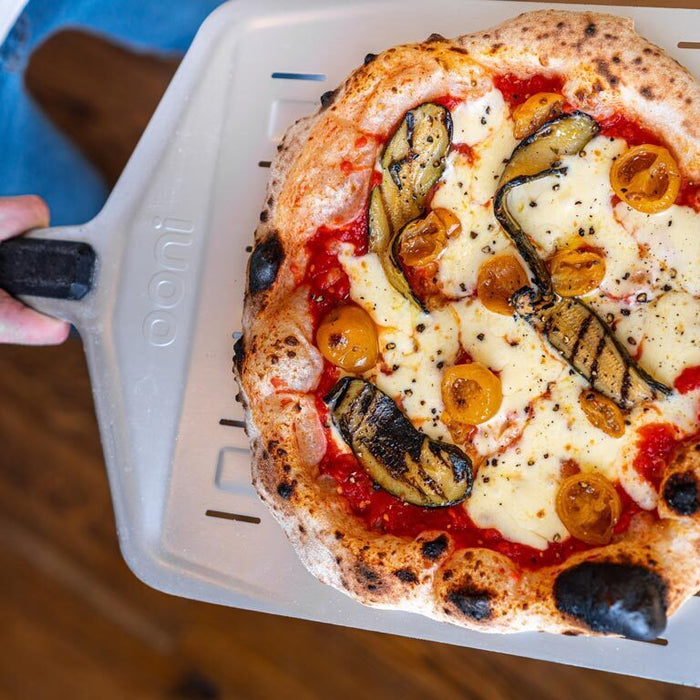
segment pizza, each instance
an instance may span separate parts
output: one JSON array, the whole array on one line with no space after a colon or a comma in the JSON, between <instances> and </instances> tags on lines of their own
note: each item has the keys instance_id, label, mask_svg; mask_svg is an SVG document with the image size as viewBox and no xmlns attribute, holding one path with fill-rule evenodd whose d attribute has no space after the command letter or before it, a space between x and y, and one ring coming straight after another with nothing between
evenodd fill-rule
<instances>
[{"instance_id":1,"label":"pizza","mask_svg":"<svg viewBox=\"0 0 700 700\"><path fill-rule=\"evenodd\" d=\"M245 407L255 486L313 575L368 605L410 611L477 630L500 632L531 630L655 639L676 609L700 587L700 193L700 85L682 66L634 32L631 20L603 14L544 10L521 15L492 29L449 40L439 35L368 56L340 87L323 95L318 112L292 125L277 149L248 267L242 338L236 343L234 368Z\"/></svg>"}]
</instances>

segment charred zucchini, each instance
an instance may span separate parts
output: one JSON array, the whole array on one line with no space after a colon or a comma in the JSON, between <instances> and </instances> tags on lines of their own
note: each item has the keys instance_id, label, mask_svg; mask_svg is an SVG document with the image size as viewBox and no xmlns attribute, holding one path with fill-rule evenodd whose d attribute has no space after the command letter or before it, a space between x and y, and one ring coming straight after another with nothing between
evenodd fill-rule
<instances>
[{"instance_id":1,"label":"charred zucchini","mask_svg":"<svg viewBox=\"0 0 700 700\"><path fill-rule=\"evenodd\" d=\"M514 295L513 302L516 312L527 320L536 330L540 331L569 364L599 392L609 398L622 408L628 409L640 402L654 399L660 395L669 395L670 389L655 380L637 365L623 346L619 344L606 324L587 305L575 298L557 298L552 304L533 303L534 290L522 290Z\"/></svg>"},{"instance_id":2,"label":"charred zucchini","mask_svg":"<svg viewBox=\"0 0 700 700\"><path fill-rule=\"evenodd\" d=\"M585 146L599 131L599 126L590 116L581 112L563 115L546 123L516 147L502 174L494 200L494 214L501 225L511 238L530 270L536 287L542 300L551 300L553 296L551 279L544 263L537 254L532 243L508 208L508 195L512 189L530 181L551 175L560 175L567 170L561 164L561 158L581 151Z\"/></svg>"},{"instance_id":3,"label":"charred zucchini","mask_svg":"<svg viewBox=\"0 0 700 700\"><path fill-rule=\"evenodd\" d=\"M440 507L456 504L468 497L471 491L473 476L471 461L458 447L433 440L418 431L401 412L394 401L375 386L360 378L343 377L323 400L330 406L332 420L366 472L384 489L408 503L425 507Z\"/></svg>"},{"instance_id":4,"label":"charred zucchini","mask_svg":"<svg viewBox=\"0 0 700 700\"><path fill-rule=\"evenodd\" d=\"M445 167L445 159L451 142L452 126L450 112L440 105L426 103L408 111L384 150L381 160L382 176L381 184L372 190L369 209L369 232L370 250L378 254L389 281L401 294L424 310L423 306L413 293L402 271L396 253L398 246L395 241L404 225L424 214L429 191L441 176Z\"/></svg>"}]
</instances>

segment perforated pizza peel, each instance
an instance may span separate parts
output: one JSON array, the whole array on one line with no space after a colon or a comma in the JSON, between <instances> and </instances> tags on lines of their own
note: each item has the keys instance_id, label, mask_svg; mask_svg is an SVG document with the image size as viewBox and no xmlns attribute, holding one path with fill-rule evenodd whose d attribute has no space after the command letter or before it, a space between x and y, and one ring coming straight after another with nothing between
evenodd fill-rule
<instances>
[{"instance_id":1,"label":"perforated pizza peel","mask_svg":"<svg viewBox=\"0 0 700 700\"><path fill-rule=\"evenodd\" d=\"M174 594L204 601L687 684L700 686L700 598L692 598L672 619L662 639L656 643L524 633L511 635L476 633L411 614L367 608L318 581L305 570L280 529L251 487L249 453L231 369L233 339L240 327L247 254L264 195L269 163L286 126L317 108L321 93L337 86L368 52L377 52L396 44L422 40L433 31L451 36L487 28L517 14L548 5L494 0L352 0L332 2L325 0L240 0L220 7L202 26L103 211L86 225L42 230L31 237L88 241L97 255L91 291L89 249L68 250L65 286L52 292L75 298L88 291L80 301L26 297L38 309L74 322L83 337L93 388L122 552L133 572L150 586ZM700 11L689 9L595 7L600 10L633 17L640 32L700 76Z\"/></svg>"}]
</instances>

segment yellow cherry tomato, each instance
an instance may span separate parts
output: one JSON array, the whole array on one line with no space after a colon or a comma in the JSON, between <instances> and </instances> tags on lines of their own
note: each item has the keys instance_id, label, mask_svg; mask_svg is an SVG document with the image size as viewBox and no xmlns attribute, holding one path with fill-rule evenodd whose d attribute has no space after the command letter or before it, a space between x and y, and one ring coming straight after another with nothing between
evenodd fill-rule
<instances>
[{"instance_id":1,"label":"yellow cherry tomato","mask_svg":"<svg viewBox=\"0 0 700 700\"><path fill-rule=\"evenodd\" d=\"M426 217L415 220L406 225L400 234L399 249L399 254L404 264L414 267L423 266L437 259L441 254L450 238L457 235L462 228L458 218L449 210L442 208L437 208L430 211Z\"/></svg>"},{"instance_id":2,"label":"yellow cherry tomato","mask_svg":"<svg viewBox=\"0 0 700 700\"><path fill-rule=\"evenodd\" d=\"M378 355L378 340L376 327L368 313L358 306L347 305L335 308L323 317L316 334L316 344L323 356L332 363L349 372L361 373L370 369L376 364Z\"/></svg>"},{"instance_id":3,"label":"yellow cherry tomato","mask_svg":"<svg viewBox=\"0 0 700 700\"><path fill-rule=\"evenodd\" d=\"M560 485L556 499L556 508L558 516L571 535L577 539L592 545L603 545L610 542L615 526L619 520L621 512L621 503L620 498L613 484L600 474L591 472L575 474L565 479Z\"/></svg>"},{"instance_id":4,"label":"yellow cherry tomato","mask_svg":"<svg viewBox=\"0 0 700 700\"><path fill-rule=\"evenodd\" d=\"M460 423L476 425L483 423L495 415L501 406L502 398L502 391L500 379L485 366L477 362L462 364L451 367L444 373L441 384L441 392L445 408L452 420Z\"/></svg>"},{"instance_id":5,"label":"yellow cherry tomato","mask_svg":"<svg viewBox=\"0 0 700 700\"><path fill-rule=\"evenodd\" d=\"M621 410L612 400L593 390L585 390L579 396L579 403L583 411L590 423L610 436L618 438L624 434L625 430L625 426L624 417Z\"/></svg>"},{"instance_id":6,"label":"yellow cherry tomato","mask_svg":"<svg viewBox=\"0 0 700 700\"><path fill-rule=\"evenodd\" d=\"M514 137L520 140L531 134L546 122L562 113L564 98L561 94L541 92L532 96L523 103L515 108L512 115L514 122Z\"/></svg>"},{"instance_id":7,"label":"yellow cherry tomato","mask_svg":"<svg viewBox=\"0 0 700 700\"><path fill-rule=\"evenodd\" d=\"M480 267L477 280L477 295L482 304L490 311L504 315L513 315L513 310L510 304L510 299L515 292L528 285L528 278L524 270L515 256L506 254L492 257Z\"/></svg>"},{"instance_id":8,"label":"yellow cherry tomato","mask_svg":"<svg viewBox=\"0 0 700 700\"><path fill-rule=\"evenodd\" d=\"M555 254L549 264L554 290L563 297L571 297L584 295L598 288L605 275L606 269L605 258L596 251L573 249L571 250L563 250Z\"/></svg>"},{"instance_id":9,"label":"yellow cherry tomato","mask_svg":"<svg viewBox=\"0 0 700 700\"><path fill-rule=\"evenodd\" d=\"M657 213L666 209L674 203L679 192L681 183L681 173L675 160L667 149L656 145L645 144L631 148L615 160L611 169L610 178L612 187L620 199L635 209L648 214Z\"/></svg>"}]
</instances>

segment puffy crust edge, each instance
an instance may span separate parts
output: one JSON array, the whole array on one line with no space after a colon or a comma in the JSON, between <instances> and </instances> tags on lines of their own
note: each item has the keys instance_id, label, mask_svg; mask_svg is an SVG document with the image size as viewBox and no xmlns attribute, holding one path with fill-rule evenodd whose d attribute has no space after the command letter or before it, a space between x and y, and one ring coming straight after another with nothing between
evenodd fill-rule
<instances>
[{"instance_id":1,"label":"puffy crust edge","mask_svg":"<svg viewBox=\"0 0 700 700\"><path fill-rule=\"evenodd\" d=\"M600 118L622 107L649 127L661 130L689 178L700 173L700 120L692 120L700 102L700 87L685 69L635 33L630 20L590 12L578 13L547 10L527 13L496 28L450 41L434 36L422 44L397 47L369 59L336 90L325 96L320 111L294 124L285 135L271 170L265 204L255 236L257 245L277 236L285 254L273 283L261 293L246 293L243 322L244 338L237 346L235 366L253 452L253 482L309 570L320 579L370 606L411 611L483 631L506 632L541 630L571 634L593 634L589 625L558 610L552 589L559 573L585 561L637 564L659 574L665 585L665 604L669 614L700 587L700 526L697 518L674 517L661 507L661 522L642 516L614 545L577 554L561 565L527 572L499 553L485 549L456 550L448 533L426 532L414 540L370 532L349 511L330 480L319 478L317 464L325 450L325 438L310 392L317 386L323 364L313 344L313 330L304 288L298 288L306 262L304 245L321 225L339 225L352 218L363 205L379 144L409 107L442 95L477 96L489 89L489 70L520 75L547 72L567 74L564 91L571 102ZM660 89L673 77L672 91Z\"/></svg>"}]
</instances>

